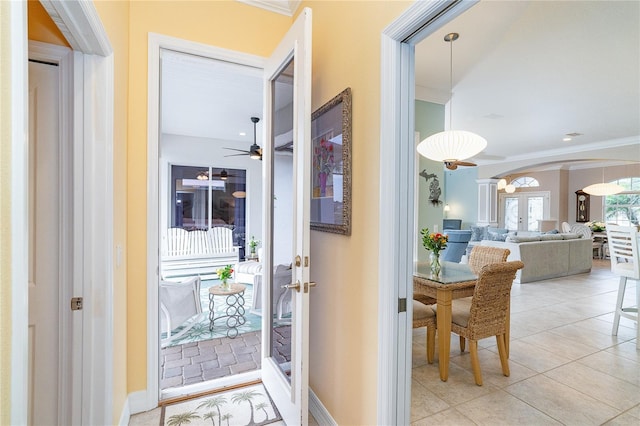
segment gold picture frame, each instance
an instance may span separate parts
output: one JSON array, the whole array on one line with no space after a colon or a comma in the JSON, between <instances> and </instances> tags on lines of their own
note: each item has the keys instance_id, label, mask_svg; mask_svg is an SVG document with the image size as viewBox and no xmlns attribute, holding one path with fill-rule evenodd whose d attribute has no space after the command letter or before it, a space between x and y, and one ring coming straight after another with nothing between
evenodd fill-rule
<instances>
[{"instance_id":1,"label":"gold picture frame","mask_svg":"<svg viewBox=\"0 0 640 426\"><path fill-rule=\"evenodd\" d=\"M351 118L352 106L351 89L347 88L313 113L311 123L311 138L312 144L311 151L312 163L310 228L315 230L346 235L351 235Z\"/></svg>"}]
</instances>

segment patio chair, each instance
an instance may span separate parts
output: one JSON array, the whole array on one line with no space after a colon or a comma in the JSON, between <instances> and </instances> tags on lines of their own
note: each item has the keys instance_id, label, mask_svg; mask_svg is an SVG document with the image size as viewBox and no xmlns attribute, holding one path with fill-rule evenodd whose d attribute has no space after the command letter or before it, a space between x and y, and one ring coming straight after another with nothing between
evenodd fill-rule
<instances>
[{"instance_id":1,"label":"patio chair","mask_svg":"<svg viewBox=\"0 0 640 426\"><path fill-rule=\"evenodd\" d=\"M161 312L161 332L167 334L161 341L161 347L165 347L171 344L175 340L181 337L201 321L206 318L206 313L203 313L200 295L201 280L199 276L195 276L183 282L175 282L161 281L159 288L159 296Z\"/></svg>"},{"instance_id":2,"label":"patio chair","mask_svg":"<svg viewBox=\"0 0 640 426\"><path fill-rule=\"evenodd\" d=\"M617 335L620 321L620 317L622 317L636 321L637 332L636 347L640 351L640 325L637 324L639 320L638 310L640 306L640 259L638 245L638 230L633 226L628 227L613 225L607 225L607 237L609 249L611 266L611 271L620 277L617 300L614 315L612 335ZM624 307L624 297L626 289L626 284L628 279L636 280L636 290L635 292L636 302L635 306Z\"/></svg>"},{"instance_id":3,"label":"patio chair","mask_svg":"<svg viewBox=\"0 0 640 426\"><path fill-rule=\"evenodd\" d=\"M495 263L484 266L479 274L470 305L466 303L458 303L457 299L452 301L452 320L451 331L461 337L469 340L472 367L476 384L482 386L482 378L478 356L478 340L495 335L498 348L503 375L509 376L508 354L506 345L507 317L509 312L510 296L511 287L517 271L525 265L520 261L510 261L512 262Z\"/></svg>"}]
</instances>

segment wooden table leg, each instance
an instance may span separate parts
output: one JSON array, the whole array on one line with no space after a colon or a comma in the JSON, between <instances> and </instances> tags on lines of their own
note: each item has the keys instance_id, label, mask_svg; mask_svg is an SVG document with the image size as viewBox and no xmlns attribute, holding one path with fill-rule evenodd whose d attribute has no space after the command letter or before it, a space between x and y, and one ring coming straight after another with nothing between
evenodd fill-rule
<instances>
[{"instance_id":1,"label":"wooden table leg","mask_svg":"<svg viewBox=\"0 0 640 426\"><path fill-rule=\"evenodd\" d=\"M509 358L510 336L510 302L509 300L507 307L507 312L505 324L506 327L504 339L505 339L506 358L508 359Z\"/></svg>"},{"instance_id":2,"label":"wooden table leg","mask_svg":"<svg viewBox=\"0 0 640 426\"><path fill-rule=\"evenodd\" d=\"M439 367L440 377L442 381L447 381L449 370L450 346L451 324L451 315L452 317L451 306L452 295L451 291L441 289L437 289L437 326L439 353Z\"/></svg>"}]
</instances>

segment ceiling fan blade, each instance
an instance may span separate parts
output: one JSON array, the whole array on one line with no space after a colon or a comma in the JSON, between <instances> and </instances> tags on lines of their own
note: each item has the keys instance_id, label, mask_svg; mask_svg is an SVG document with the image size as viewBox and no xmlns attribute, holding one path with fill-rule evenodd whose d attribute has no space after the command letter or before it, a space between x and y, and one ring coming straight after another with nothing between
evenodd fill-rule
<instances>
[{"instance_id":1,"label":"ceiling fan blade","mask_svg":"<svg viewBox=\"0 0 640 426\"><path fill-rule=\"evenodd\" d=\"M223 149L238 151L238 152L242 152L248 154L249 154L249 151L240 149L230 148L226 148L226 147Z\"/></svg>"},{"instance_id":2,"label":"ceiling fan blade","mask_svg":"<svg viewBox=\"0 0 640 426\"><path fill-rule=\"evenodd\" d=\"M235 154L225 155L225 157L240 156L246 156L250 154L247 153L244 153L240 154Z\"/></svg>"},{"instance_id":3,"label":"ceiling fan blade","mask_svg":"<svg viewBox=\"0 0 640 426\"><path fill-rule=\"evenodd\" d=\"M456 161L456 164L460 166L464 166L471 167L477 166L478 165L472 162L458 161Z\"/></svg>"}]
</instances>

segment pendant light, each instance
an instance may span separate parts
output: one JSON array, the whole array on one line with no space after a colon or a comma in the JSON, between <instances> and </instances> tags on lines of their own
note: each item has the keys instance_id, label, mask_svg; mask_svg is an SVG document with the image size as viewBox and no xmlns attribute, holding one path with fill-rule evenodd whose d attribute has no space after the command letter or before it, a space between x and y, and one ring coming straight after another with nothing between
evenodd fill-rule
<instances>
[{"instance_id":1,"label":"pendant light","mask_svg":"<svg viewBox=\"0 0 640 426\"><path fill-rule=\"evenodd\" d=\"M417 150L420 155L435 161L444 162L448 169L455 170L458 165L467 166L474 166L475 164L462 161L475 155L482 151L487 145L486 139L474 133L461 130L453 130L451 125L453 112L452 105L453 92L452 91L453 56L452 51L453 42L459 38L459 33L449 33L444 38L445 41L450 43L450 90L449 113L449 130L443 131L428 137L418 144Z\"/></svg>"},{"instance_id":2,"label":"pendant light","mask_svg":"<svg viewBox=\"0 0 640 426\"><path fill-rule=\"evenodd\" d=\"M226 169L223 169L220 174L220 179L223 180L227 180L228 178L228 173Z\"/></svg>"},{"instance_id":3,"label":"pendant light","mask_svg":"<svg viewBox=\"0 0 640 426\"><path fill-rule=\"evenodd\" d=\"M611 183L604 183L604 167L602 170L602 183L593 184L583 188L583 191L591 195L598 196L603 196L614 195L624 191L623 187L619 185Z\"/></svg>"}]
</instances>

